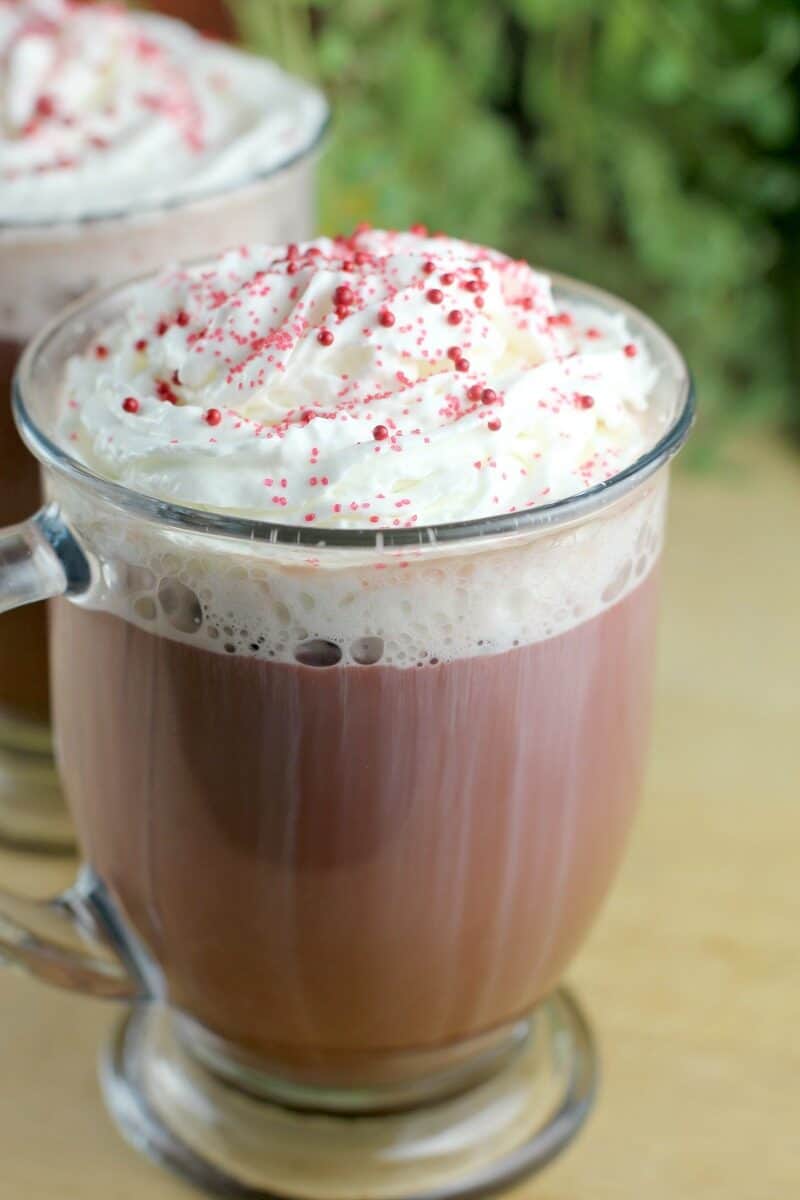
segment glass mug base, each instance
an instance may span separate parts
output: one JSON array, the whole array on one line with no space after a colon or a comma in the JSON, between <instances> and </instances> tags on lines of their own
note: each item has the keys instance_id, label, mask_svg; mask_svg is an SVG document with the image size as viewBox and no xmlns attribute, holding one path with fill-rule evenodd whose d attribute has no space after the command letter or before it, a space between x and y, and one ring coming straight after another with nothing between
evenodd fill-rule
<instances>
[{"instance_id":1,"label":"glass mug base","mask_svg":"<svg viewBox=\"0 0 800 1200\"><path fill-rule=\"evenodd\" d=\"M234 1067L222 1076L190 1050L173 1013L156 1005L138 1006L123 1018L101 1060L101 1080L107 1104L122 1134L136 1149L213 1195L253 1200L272 1196L306 1200L428 1200L484 1194L508 1186L543 1167L571 1141L589 1115L596 1087L597 1065L592 1035L578 1004L565 990L556 992L516 1027L510 1043L492 1070L444 1098L438 1092L431 1102L375 1112L375 1096L363 1095L358 1114L351 1100L322 1090L315 1105L311 1088L304 1088L296 1106L267 1099L269 1092L285 1098L286 1083L261 1080L257 1095L248 1077L242 1087L231 1086Z\"/></svg>"},{"instance_id":2,"label":"glass mug base","mask_svg":"<svg viewBox=\"0 0 800 1200\"><path fill-rule=\"evenodd\" d=\"M64 853L74 849L74 834L59 784L53 759L50 729L46 725L0 713L0 843L17 848Z\"/></svg>"}]
</instances>

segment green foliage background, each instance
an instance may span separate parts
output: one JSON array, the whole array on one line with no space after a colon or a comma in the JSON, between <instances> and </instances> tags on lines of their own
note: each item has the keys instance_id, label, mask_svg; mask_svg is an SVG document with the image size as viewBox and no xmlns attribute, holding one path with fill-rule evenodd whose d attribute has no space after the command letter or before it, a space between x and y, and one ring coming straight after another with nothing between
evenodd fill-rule
<instances>
[{"instance_id":1,"label":"green foliage background","mask_svg":"<svg viewBox=\"0 0 800 1200\"><path fill-rule=\"evenodd\" d=\"M682 345L699 381L706 448L737 418L800 421L797 383L800 352L800 5L797 0L337 0L310 6L297 0L230 0L246 43L318 81L332 98L336 118L323 170L322 223L326 231L348 229L362 219L397 227L420 221L608 286L651 311Z\"/></svg>"}]
</instances>

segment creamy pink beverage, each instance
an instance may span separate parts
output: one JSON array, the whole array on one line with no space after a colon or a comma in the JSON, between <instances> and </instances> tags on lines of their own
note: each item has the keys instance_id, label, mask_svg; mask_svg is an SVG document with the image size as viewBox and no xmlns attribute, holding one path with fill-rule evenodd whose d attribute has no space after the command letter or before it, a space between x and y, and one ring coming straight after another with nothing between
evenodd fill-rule
<instances>
[{"instance_id":1,"label":"creamy pink beverage","mask_svg":"<svg viewBox=\"0 0 800 1200\"><path fill-rule=\"evenodd\" d=\"M326 103L316 91L271 64L209 40L179 22L109 4L82 4L61 0L0 0L0 399L7 409L0 423L0 517L5 524L21 520L38 505L38 466L17 438L8 405L13 371L25 344L67 304L92 289L158 267L172 259L197 257L258 238L282 241L310 235L313 228L315 151L326 120ZM38 604L0 617L0 838L53 845L73 840L52 768L45 610Z\"/></svg>"},{"instance_id":2,"label":"creamy pink beverage","mask_svg":"<svg viewBox=\"0 0 800 1200\"><path fill-rule=\"evenodd\" d=\"M385 1082L403 1070L402 1056L485 1035L522 1018L554 987L596 913L619 861L640 789L647 730L658 580L654 573L608 610L554 638L503 653L408 669L360 665L320 667L225 657L142 631L116 617L88 613L60 601L54 623L63 771L86 851L165 972L171 1001L265 1070L319 1083Z\"/></svg>"},{"instance_id":3,"label":"creamy pink beverage","mask_svg":"<svg viewBox=\"0 0 800 1200\"><path fill-rule=\"evenodd\" d=\"M79 495L63 497L82 542L105 567L81 602L58 601L54 613L54 688L63 781L86 856L161 972L169 1003L191 1020L192 1039L267 1076L313 1087L381 1085L429 1067L439 1051L464 1055L504 1034L552 990L599 908L620 858L640 788L646 741L666 482L658 473L599 514L528 534L516 515L591 489L624 471L657 437L659 420L649 404L659 373L622 315L585 303L559 304L544 277L491 251L447 239L365 231L351 238L277 250L249 247L197 271L173 271L131 293L122 312L70 364L64 389L60 437L95 473L147 494L210 513L278 521L267 540L190 535L81 510ZM447 540L456 522L506 516L498 538Z\"/></svg>"}]
</instances>

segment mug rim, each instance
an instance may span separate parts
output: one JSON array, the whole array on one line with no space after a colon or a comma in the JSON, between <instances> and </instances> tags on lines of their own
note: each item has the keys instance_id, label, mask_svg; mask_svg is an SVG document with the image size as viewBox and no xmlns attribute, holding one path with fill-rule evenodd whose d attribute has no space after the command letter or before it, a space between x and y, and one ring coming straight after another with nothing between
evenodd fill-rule
<instances>
[{"instance_id":1,"label":"mug rim","mask_svg":"<svg viewBox=\"0 0 800 1200\"><path fill-rule=\"evenodd\" d=\"M89 294L62 311L29 342L15 370L12 387L12 412L22 440L41 465L93 491L112 504L144 520L181 531L305 549L319 553L337 549L380 551L391 549L423 549L556 529L608 508L669 462L685 443L697 415L694 379L680 350L658 324L627 301L603 289L555 272L549 273L555 295L595 303L622 313L657 346L674 369L678 408L672 422L653 446L617 474L593 487L548 503L519 511L409 528L333 528L302 526L234 515L160 499L97 474L52 439L34 420L25 401L25 392L33 387L37 362L53 338L67 327L112 298L159 274L152 271ZM210 260L204 259L181 265L195 268Z\"/></svg>"},{"instance_id":2,"label":"mug rim","mask_svg":"<svg viewBox=\"0 0 800 1200\"><path fill-rule=\"evenodd\" d=\"M319 155L330 133L333 122L333 108L327 96L320 91L324 104L324 112L319 125L307 141L290 154L267 167L246 172L232 181L221 186L212 186L188 195L141 201L129 208L115 208L108 211L90 211L66 218L39 218L32 220L0 219L0 238L11 236L22 238L27 233L33 238L61 229L93 230L108 224L131 221L138 218L153 219L224 199L233 194L253 188L280 176L306 160L312 160Z\"/></svg>"}]
</instances>

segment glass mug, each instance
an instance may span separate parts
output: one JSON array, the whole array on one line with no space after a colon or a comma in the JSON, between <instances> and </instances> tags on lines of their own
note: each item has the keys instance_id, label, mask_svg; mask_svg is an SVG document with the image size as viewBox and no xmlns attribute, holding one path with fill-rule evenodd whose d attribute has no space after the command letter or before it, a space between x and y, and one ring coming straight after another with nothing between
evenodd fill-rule
<instances>
[{"instance_id":1,"label":"glass mug","mask_svg":"<svg viewBox=\"0 0 800 1200\"><path fill-rule=\"evenodd\" d=\"M165 206L70 222L0 224L0 522L6 524L23 519L39 502L39 482L34 461L19 442L6 401L16 363L26 342L70 302L101 284L107 285L159 267L166 261L206 255L255 240L282 243L309 237L313 227L316 165L325 128L321 128L300 156L256 177L245 180L209 196ZM0 617L0 839L30 847L58 849L74 845L74 837L53 766L45 613L40 606L20 609Z\"/></svg>"},{"instance_id":2,"label":"glass mug","mask_svg":"<svg viewBox=\"0 0 800 1200\"><path fill-rule=\"evenodd\" d=\"M557 985L612 882L636 805L645 757L668 465L690 431L694 404L686 366L672 343L643 315L596 289L557 278L556 298L624 313L660 370L652 407L653 449L607 484L537 509L429 529L309 530L229 517L165 503L96 477L52 439L63 364L127 306L127 286L81 303L39 336L18 368L14 404L19 429L42 467L47 506L0 540L0 602L5 608L51 597L55 720L59 765L86 864L73 890L44 905L0 896L0 954L50 983L132 1003L102 1061L104 1096L132 1144L219 1194L321 1199L471 1195L509 1183L546 1162L577 1132L592 1103L596 1068L591 1036L577 1004Z\"/></svg>"}]
</instances>

